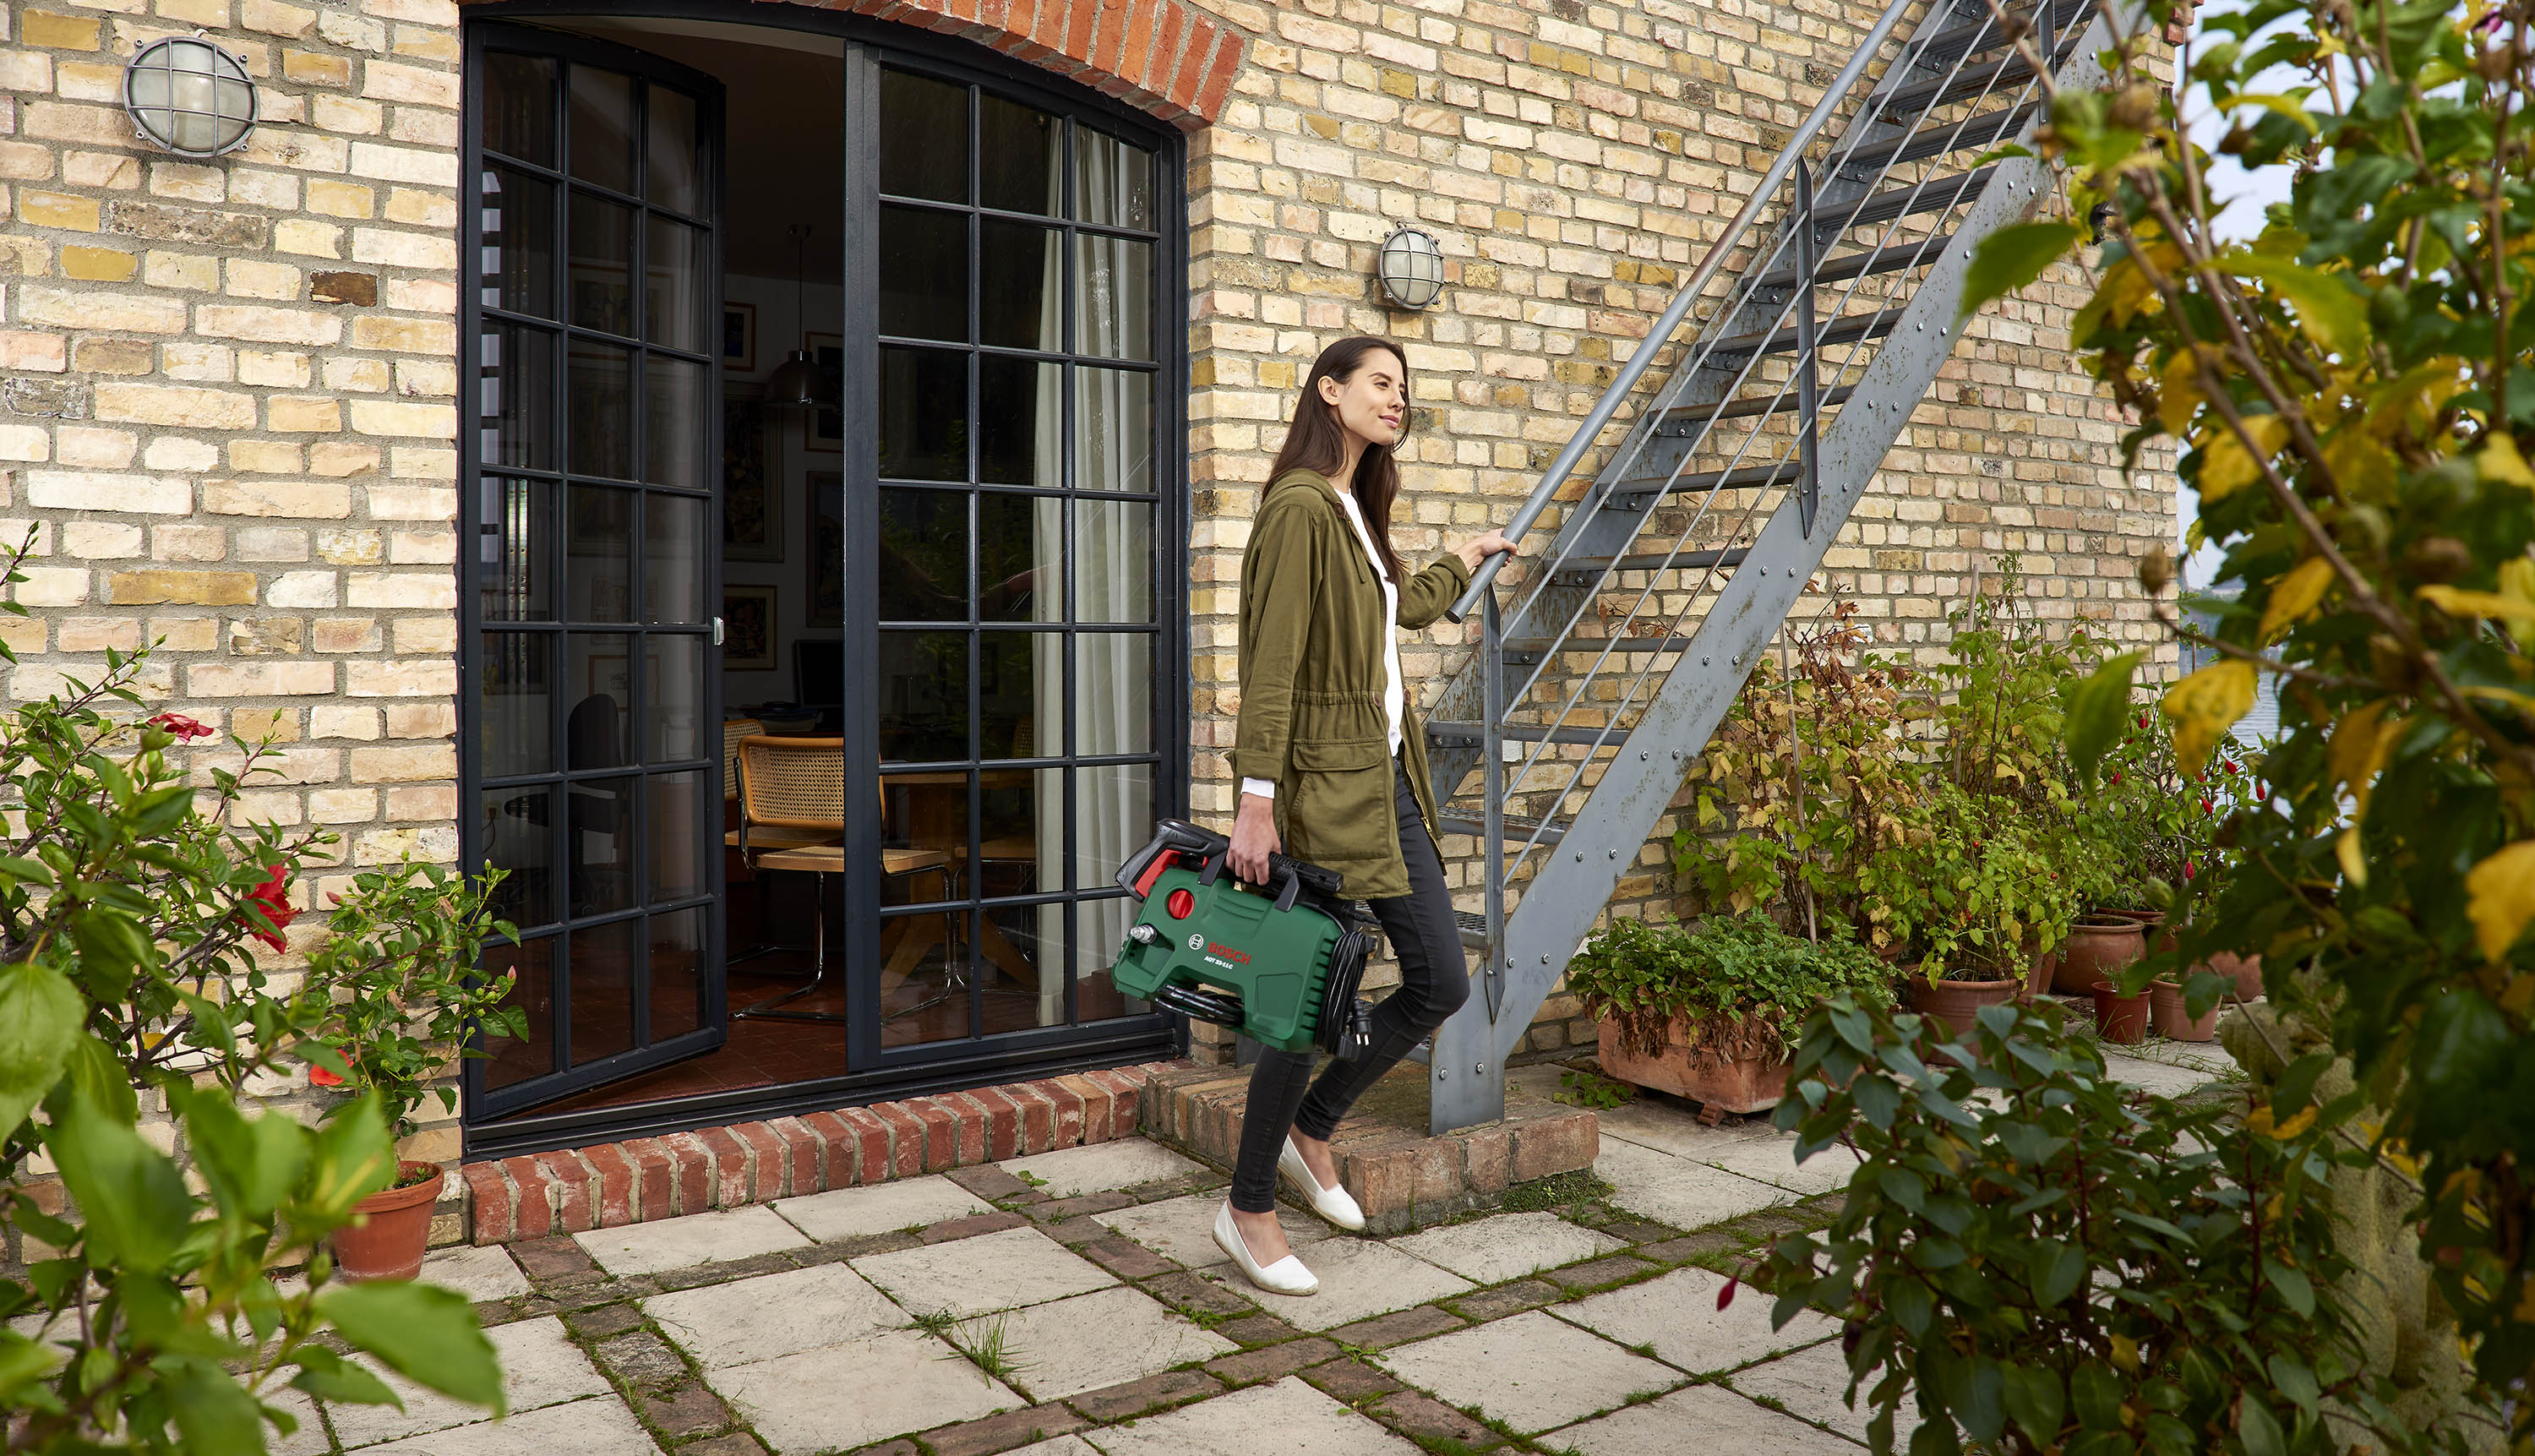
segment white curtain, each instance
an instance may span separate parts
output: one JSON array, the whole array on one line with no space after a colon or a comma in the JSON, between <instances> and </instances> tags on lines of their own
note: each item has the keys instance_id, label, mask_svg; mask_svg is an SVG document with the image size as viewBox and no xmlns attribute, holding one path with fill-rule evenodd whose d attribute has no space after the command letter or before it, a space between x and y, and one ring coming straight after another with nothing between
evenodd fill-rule
<instances>
[{"instance_id":1,"label":"white curtain","mask_svg":"<svg viewBox=\"0 0 2535 1456\"><path fill-rule=\"evenodd\" d=\"M1048 496L1035 501L1033 557L1037 572L1032 598L1036 622L1064 622L1065 519L1063 498ZM1034 636L1034 755L1054 758L1065 752L1066 700L1062 635L1054 632ZM1033 482L1042 490L1058 490L1063 482L1063 366L1044 363L1037 368L1034 404ZM1038 879L1034 889L1045 892L1065 888L1065 770L1044 769L1034 772ZM1062 947L1065 943L1065 905L1056 902L1039 907L1033 959L1039 975L1039 1026L1060 1025L1066 1017ZM1062 231L1049 229L1044 243L1038 348L1051 352L1063 350ZM1060 216L1063 202L1064 125L1050 126L1047 213Z\"/></svg>"}]
</instances>

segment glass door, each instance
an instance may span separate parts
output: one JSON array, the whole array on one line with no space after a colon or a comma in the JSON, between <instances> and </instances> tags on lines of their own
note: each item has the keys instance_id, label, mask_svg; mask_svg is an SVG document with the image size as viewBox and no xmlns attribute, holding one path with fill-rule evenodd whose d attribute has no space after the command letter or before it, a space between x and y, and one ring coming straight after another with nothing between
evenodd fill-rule
<instances>
[{"instance_id":1,"label":"glass door","mask_svg":"<svg viewBox=\"0 0 2535 1456\"><path fill-rule=\"evenodd\" d=\"M518 973L511 1004L526 1014L526 1036L490 1038L464 1068L471 1114L497 1115L712 1049L723 1043L720 717L715 487L718 466L722 90L712 79L603 41L481 24L468 28L468 158L477 186L481 246L468 271L467 322L478 344L468 367L479 422L464 472L464 524L474 543L461 743L467 803L464 861L501 870L500 913L521 934L486 953L487 970Z\"/></svg>"}]
</instances>

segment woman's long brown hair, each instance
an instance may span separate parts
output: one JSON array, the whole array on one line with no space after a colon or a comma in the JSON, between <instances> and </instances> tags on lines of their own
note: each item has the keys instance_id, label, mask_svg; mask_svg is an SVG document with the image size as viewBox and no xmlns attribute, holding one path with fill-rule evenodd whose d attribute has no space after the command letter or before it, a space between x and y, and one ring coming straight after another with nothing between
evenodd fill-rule
<instances>
[{"instance_id":1,"label":"woman's long brown hair","mask_svg":"<svg viewBox=\"0 0 2535 1456\"><path fill-rule=\"evenodd\" d=\"M1325 376L1345 385L1362 366L1366 354L1377 349L1390 353L1399 365L1403 397L1409 389L1403 351L1393 342L1371 336L1355 336L1331 344L1319 354L1305 378L1302 396L1269 475L1271 481L1292 469L1305 469L1333 479L1344 461L1346 431L1336 410L1321 396L1316 383ZM1386 572L1394 584L1404 582L1404 567L1390 538L1391 514L1400 484L1392 447L1367 441L1347 487L1352 491Z\"/></svg>"}]
</instances>

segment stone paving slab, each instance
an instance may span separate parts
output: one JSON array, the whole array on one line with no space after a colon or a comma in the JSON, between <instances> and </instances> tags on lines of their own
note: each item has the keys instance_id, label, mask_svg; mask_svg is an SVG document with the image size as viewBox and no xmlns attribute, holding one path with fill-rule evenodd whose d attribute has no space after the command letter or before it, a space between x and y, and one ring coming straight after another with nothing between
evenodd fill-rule
<instances>
[{"instance_id":1,"label":"stone paving slab","mask_svg":"<svg viewBox=\"0 0 2535 1456\"><path fill-rule=\"evenodd\" d=\"M1420 1448L1291 1375L1281 1380L1211 1399L1128 1425L1105 1427L1080 1434L1103 1456L1421 1456Z\"/></svg>"},{"instance_id":2,"label":"stone paving slab","mask_svg":"<svg viewBox=\"0 0 2535 1456\"><path fill-rule=\"evenodd\" d=\"M1277 1295L1259 1290L1226 1264L1206 1276L1300 1329L1316 1332L1467 1292L1472 1283L1375 1239L1333 1238L1314 1245L1302 1257L1321 1282L1318 1294L1302 1297Z\"/></svg>"},{"instance_id":3,"label":"stone paving slab","mask_svg":"<svg viewBox=\"0 0 2535 1456\"><path fill-rule=\"evenodd\" d=\"M1827 1342L1735 1372L1727 1383L1749 1397L1776 1399L1791 1415L1831 1427L1862 1442L1866 1441L1870 1413L1861 1390L1859 1407L1852 1410L1843 1399L1851 1375L1837 1342ZM1906 1407L1901 1420L1907 1421L1910 1408Z\"/></svg>"},{"instance_id":4,"label":"stone paving slab","mask_svg":"<svg viewBox=\"0 0 2535 1456\"><path fill-rule=\"evenodd\" d=\"M912 1331L892 1331L767 1361L711 1371L707 1382L781 1456L800 1456L856 1446L944 1424L976 1419L1025 1404L1013 1390L992 1379L944 1342Z\"/></svg>"},{"instance_id":5,"label":"stone paving slab","mask_svg":"<svg viewBox=\"0 0 2535 1456\"><path fill-rule=\"evenodd\" d=\"M1100 1452L1079 1434L1067 1434L1015 1449L1003 1456L1101 1456Z\"/></svg>"},{"instance_id":6,"label":"stone paving slab","mask_svg":"<svg viewBox=\"0 0 2535 1456\"><path fill-rule=\"evenodd\" d=\"M1838 1144L1820 1150L1802 1163L1795 1162L1796 1139L1789 1135L1741 1140L1700 1160L1709 1165L1808 1196L1844 1188L1860 1161L1852 1150Z\"/></svg>"},{"instance_id":7,"label":"stone paving slab","mask_svg":"<svg viewBox=\"0 0 2535 1456\"><path fill-rule=\"evenodd\" d=\"M1529 1435L1624 1405L1632 1395L1663 1391L1681 1382L1680 1372L1540 1311L1531 1311L1382 1353L1374 1361L1404 1381L1430 1391L1447 1402L1482 1413Z\"/></svg>"},{"instance_id":8,"label":"stone paving slab","mask_svg":"<svg viewBox=\"0 0 2535 1456\"><path fill-rule=\"evenodd\" d=\"M909 1316L852 1269L831 1264L690 1289L642 1300L644 1312L658 1322L666 1335L708 1369L771 1360L906 1325Z\"/></svg>"},{"instance_id":9,"label":"stone paving slab","mask_svg":"<svg viewBox=\"0 0 2535 1456\"><path fill-rule=\"evenodd\" d=\"M1718 1386L1690 1386L1655 1401L1539 1436L1540 1444L1552 1450L1569 1450L1584 1456L1677 1456L1688 1451L1730 1450L1777 1456L1855 1456L1858 1446L1748 1401Z\"/></svg>"},{"instance_id":10,"label":"stone paving slab","mask_svg":"<svg viewBox=\"0 0 2535 1456\"><path fill-rule=\"evenodd\" d=\"M1203 1166L1144 1138L1131 1138L1009 1160L995 1166L1026 1182L1032 1177L1045 1180L1036 1186L1049 1198L1060 1199L1122 1188L1202 1171Z\"/></svg>"},{"instance_id":11,"label":"stone paving slab","mask_svg":"<svg viewBox=\"0 0 2535 1456\"><path fill-rule=\"evenodd\" d=\"M809 1244L810 1239L767 1206L751 1206L572 1234L576 1242L610 1275L620 1278L748 1258Z\"/></svg>"},{"instance_id":12,"label":"stone paving slab","mask_svg":"<svg viewBox=\"0 0 2535 1456\"><path fill-rule=\"evenodd\" d=\"M366 1456L650 1456L660 1448L622 1403L612 1397L567 1403L515 1414L499 1422L487 1421L366 1448Z\"/></svg>"},{"instance_id":13,"label":"stone paving slab","mask_svg":"<svg viewBox=\"0 0 2535 1456\"><path fill-rule=\"evenodd\" d=\"M1105 1270L1068 1250L1034 1227L1011 1229L931 1245L869 1256L851 1262L854 1269L912 1313L943 1311L961 1318L1046 1301L1108 1287L1119 1282Z\"/></svg>"},{"instance_id":14,"label":"stone paving slab","mask_svg":"<svg viewBox=\"0 0 2535 1456\"><path fill-rule=\"evenodd\" d=\"M991 1212L990 1203L945 1177L934 1175L828 1191L775 1202L769 1207L808 1237L825 1242L882 1234Z\"/></svg>"},{"instance_id":15,"label":"stone paving slab","mask_svg":"<svg viewBox=\"0 0 2535 1456\"><path fill-rule=\"evenodd\" d=\"M957 1343L974 1352L1000 1327L1006 1352L1016 1367L1006 1381L1033 1402L1047 1402L1143 1378L1188 1362L1211 1360L1240 1350L1235 1342L1198 1327L1138 1289L1114 1288L966 1320L957 1327Z\"/></svg>"},{"instance_id":16,"label":"stone paving slab","mask_svg":"<svg viewBox=\"0 0 2535 1456\"><path fill-rule=\"evenodd\" d=\"M1777 1135L1764 1115L1747 1119L1737 1119L1712 1127L1701 1124L1693 1110L1643 1094L1618 1107L1597 1111L1597 1120L1604 1142L1616 1138L1666 1153L1703 1161L1736 1144Z\"/></svg>"},{"instance_id":17,"label":"stone paving slab","mask_svg":"<svg viewBox=\"0 0 2535 1456\"><path fill-rule=\"evenodd\" d=\"M1389 1240L1391 1246L1482 1286L1501 1284L1542 1270L1597 1257L1624 1247L1622 1241L1543 1211L1494 1216L1464 1224L1442 1227Z\"/></svg>"},{"instance_id":18,"label":"stone paving slab","mask_svg":"<svg viewBox=\"0 0 2535 1456\"><path fill-rule=\"evenodd\" d=\"M495 1326L487 1331L503 1372L508 1401L513 1417L550 1405L612 1392L610 1384L569 1337L559 1319L551 1316ZM367 1355L358 1359L382 1377L403 1402L403 1411L385 1405L333 1404L327 1409L338 1440L348 1449L488 1421L488 1411L428 1390L384 1367Z\"/></svg>"},{"instance_id":19,"label":"stone paving slab","mask_svg":"<svg viewBox=\"0 0 2535 1456\"><path fill-rule=\"evenodd\" d=\"M499 1245L457 1245L426 1252L418 1281L455 1290L473 1302L506 1299L530 1293L530 1283L507 1250Z\"/></svg>"},{"instance_id":20,"label":"stone paving slab","mask_svg":"<svg viewBox=\"0 0 2535 1456\"><path fill-rule=\"evenodd\" d=\"M1659 1360L1697 1375L1729 1370L1770 1355L1794 1350L1838 1332L1838 1324L1820 1314L1801 1313L1783 1331L1770 1328L1771 1298L1747 1288L1723 1310L1715 1302L1727 1280L1706 1269L1690 1267L1630 1287L1551 1308L1554 1314L1629 1347L1650 1346Z\"/></svg>"},{"instance_id":21,"label":"stone paving slab","mask_svg":"<svg viewBox=\"0 0 2535 1456\"><path fill-rule=\"evenodd\" d=\"M1615 1186L1610 1202L1628 1212L1684 1230L1694 1230L1793 1200L1796 1195L1786 1189L1620 1139L1605 1140L1593 1168L1596 1174Z\"/></svg>"},{"instance_id":22,"label":"stone paving slab","mask_svg":"<svg viewBox=\"0 0 2535 1456\"><path fill-rule=\"evenodd\" d=\"M2195 1090L2214 1079L2210 1073L2158 1060L2117 1052L2107 1047L2105 1053L2107 1067L2112 1075L2125 1083L2156 1096L2179 1097Z\"/></svg>"},{"instance_id":23,"label":"stone paving slab","mask_svg":"<svg viewBox=\"0 0 2535 1456\"><path fill-rule=\"evenodd\" d=\"M1230 1264L1230 1257L1211 1237L1215 1215L1225 1198L1219 1193L1202 1193L1091 1215L1095 1221L1191 1270ZM1331 1237L1331 1227L1319 1219L1280 1205L1276 1214L1290 1244L1299 1249Z\"/></svg>"}]
</instances>

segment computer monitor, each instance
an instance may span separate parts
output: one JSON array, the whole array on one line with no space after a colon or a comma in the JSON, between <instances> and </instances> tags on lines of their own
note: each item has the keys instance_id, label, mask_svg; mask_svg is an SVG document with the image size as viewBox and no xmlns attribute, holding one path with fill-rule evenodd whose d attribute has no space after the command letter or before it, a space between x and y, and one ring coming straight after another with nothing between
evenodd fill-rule
<instances>
[{"instance_id":1,"label":"computer monitor","mask_svg":"<svg viewBox=\"0 0 2535 1456\"><path fill-rule=\"evenodd\" d=\"M793 645L793 672L796 701L805 706L839 707L843 700L843 643L839 640L796 640Z\"/></svg>"}]
</instances>

